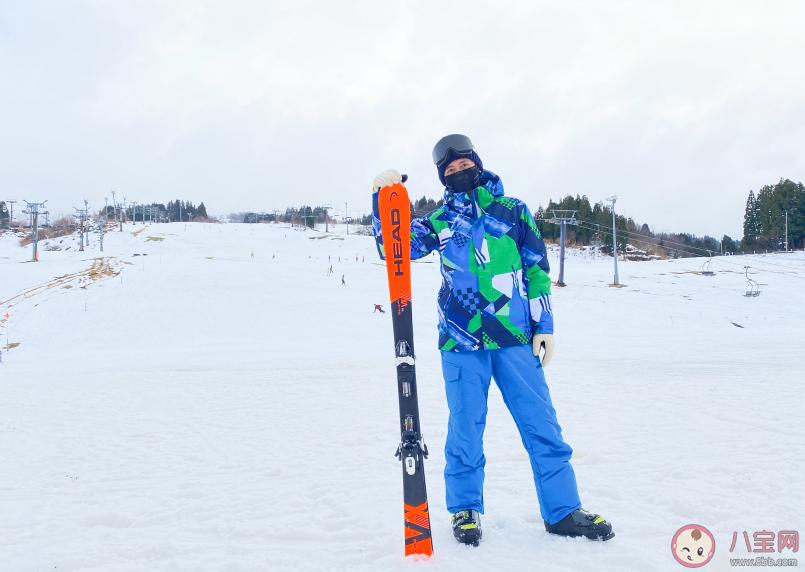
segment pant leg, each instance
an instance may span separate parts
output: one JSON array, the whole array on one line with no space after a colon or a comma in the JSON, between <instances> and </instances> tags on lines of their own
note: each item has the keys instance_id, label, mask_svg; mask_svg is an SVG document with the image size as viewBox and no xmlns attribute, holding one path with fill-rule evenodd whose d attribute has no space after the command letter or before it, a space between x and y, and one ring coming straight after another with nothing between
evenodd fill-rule
<instances>
[{"instance_id":1,"label":"pant leg","mask_svg":"<svg viewBox=\"0 0 805 572\"><path fill-rule=\"evenodd\" d=\"M474 509L484 513L483 488L485 460L482 442L487 412L487 398L491 375L490 351L478 350L470 352L442 352L442 363L448 406L450 411L445 449L445 464L446 503L448 510L452 513L468 509Z\"/></svg>"},{"instance_id":2,"label":"pant leg","mask_svg":"<svg viewBox=\"0 0 805 572\"><path fill-rule=\"evenodd\" d=\"M570 462L572 449L563 439L539 359L534 356L529 345L492 350L492 364L493 374L520 433L524 445L529 455L539 500L542 518L552 524L557 522L581 506L574 472Z\"/></svg>"}]
</instances>

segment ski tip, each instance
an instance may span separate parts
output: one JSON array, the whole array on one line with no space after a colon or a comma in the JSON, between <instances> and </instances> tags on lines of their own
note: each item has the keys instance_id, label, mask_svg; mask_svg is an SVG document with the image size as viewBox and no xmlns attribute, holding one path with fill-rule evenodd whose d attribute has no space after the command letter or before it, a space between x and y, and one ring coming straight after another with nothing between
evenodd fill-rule
<instances>
[{"instance_id":1,"label":"ski tip","mask_svg":"<svg viewBox=\"0 0 805 572\"><path fill-rule=\"evenodd\" d=\"M405 204L409 203L407 188L402 182L399 182L382 188L378 193L378 206L381 213L385 210L394 206L388 203L393 203L395 198Z\"/></svg>"},{"instance_id":2,"label":"ski tip","mask_svg":"<svg viewBox=\"0 0 805 572\"><path fill-rule=\"evenodd\" d=\"M391 303L398 302L397 312L399 316L410 301L411 295L410 254L411 250L410 221L410 203L406 189L400 182L395 184L383 187L378 198L378 204L383 240L383 244L388 278L390 299Z\"/></svg>"}]
</instances>

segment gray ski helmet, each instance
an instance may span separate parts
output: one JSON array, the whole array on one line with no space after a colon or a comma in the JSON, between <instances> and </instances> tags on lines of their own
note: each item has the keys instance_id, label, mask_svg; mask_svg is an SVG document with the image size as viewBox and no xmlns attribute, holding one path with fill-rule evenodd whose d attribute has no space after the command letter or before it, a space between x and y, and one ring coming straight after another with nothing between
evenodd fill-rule
<instances>
[{"instance_id":1,"label":"gray ski helmet","mask_svg":"<svg viewBox=\"0 0 805 572\"><path fill-rule=\"evenodd\" d=\"M483 168L482 163L469 137L461 134L452 134L444 137L439 140L434 147L432 153L432 159L437 168L440 181L445 185L444 172L448 164L456 159L464 157L471 159L482 172Z\"/></svg>"}]
</instances>

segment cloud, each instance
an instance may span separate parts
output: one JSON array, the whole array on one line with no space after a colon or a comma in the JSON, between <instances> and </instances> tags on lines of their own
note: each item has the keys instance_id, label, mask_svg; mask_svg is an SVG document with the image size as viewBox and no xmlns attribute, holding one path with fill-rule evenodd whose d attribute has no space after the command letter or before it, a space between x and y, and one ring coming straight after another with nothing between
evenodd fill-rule
<instances>
[{"instance_id":1,"label":"cloud","mask_svg":"<svg viewBox=\"0 0 805 572\"><path fill-rule=\"evenodd\" d=\"M746 192L782 177L803 179L805 119L801 96L805 83L799 60L805 41L797 26L805 12L802 3L694 2L399 2L91 2L78 3L18 3L0 12L0 64L4 70L0 104L0 195L42 200L65 212L85 197L99 207L111 187L134 199L163 201L180 196L204 201L213 212L284 207L291 204L350 201L350 212L369 209L368 188L375 172L394 166L410 173L412 194L441 193L430 158L431 144L448 131L470 134L489 167L501 175L509 192L535 205L567 193L587 195L594 201L617 193L622 211L662 229L739 235Z\"/></svg>"}]
</instances>

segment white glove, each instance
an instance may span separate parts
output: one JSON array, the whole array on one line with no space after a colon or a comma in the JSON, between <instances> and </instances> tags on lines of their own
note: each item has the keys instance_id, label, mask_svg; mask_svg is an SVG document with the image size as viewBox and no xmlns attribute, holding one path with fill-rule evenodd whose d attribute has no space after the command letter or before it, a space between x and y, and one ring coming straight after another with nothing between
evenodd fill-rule
<instances>
[{"instance_id":1,"label":"white glove","mask_svg":"<svg viewBox=\"0 0 805 572\"><path fill-rule=\"evenodd\" d=\"M372 192L378 192L381 188L402 182L402 177L398 170L391 169L382 172L375 177L372 186Z\"/></svg>"},{"instance_id":2,"label":"white glove","mask_svg":"<svg viewBox=\"0 0 805 572\"><path fill-rule=\"evenodd\" d=\"M534 355L539 358L543 367L547 366L552 359L554 352L554 336L551 334L537 334L533 336L532 346ZM541 348L544 348L544 355L540 358L540 352Z\"/></svg>"}]
</instances>

